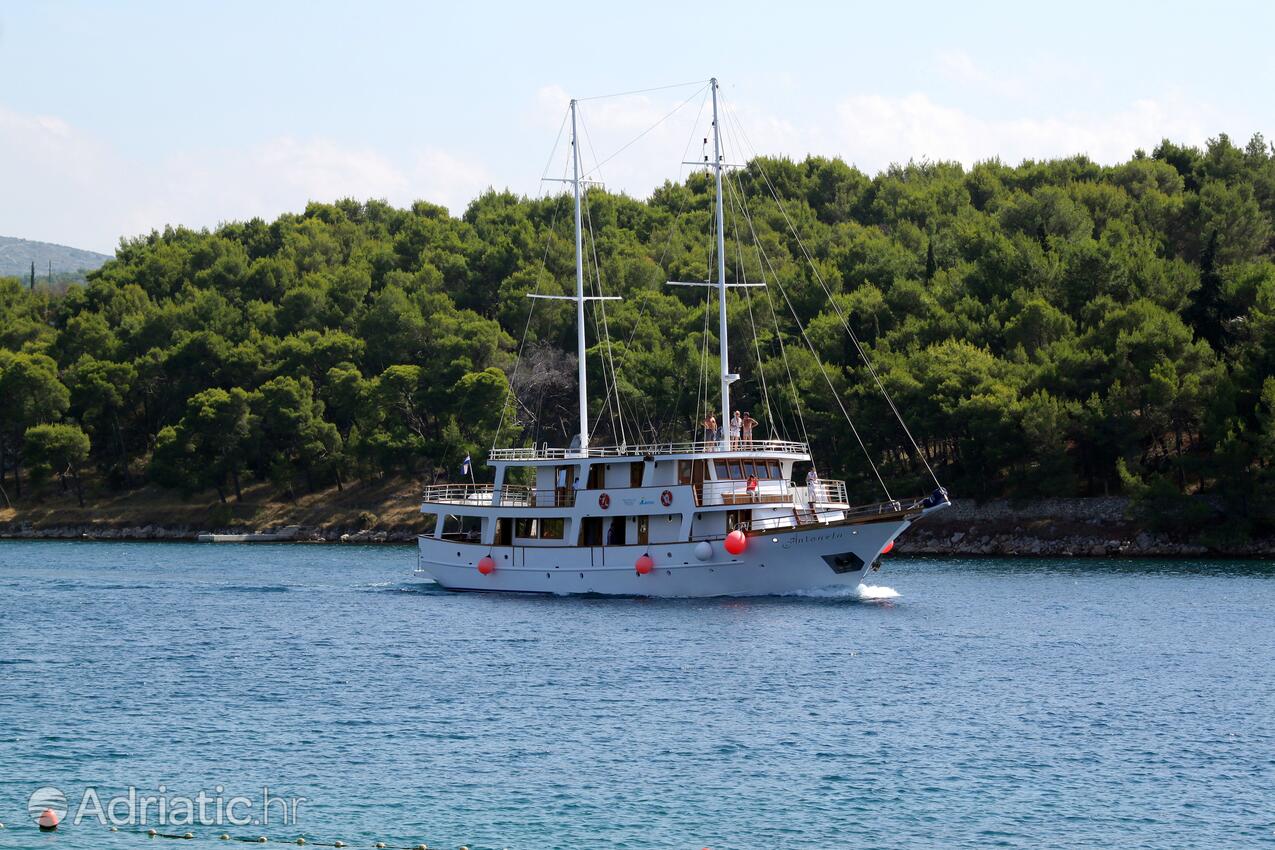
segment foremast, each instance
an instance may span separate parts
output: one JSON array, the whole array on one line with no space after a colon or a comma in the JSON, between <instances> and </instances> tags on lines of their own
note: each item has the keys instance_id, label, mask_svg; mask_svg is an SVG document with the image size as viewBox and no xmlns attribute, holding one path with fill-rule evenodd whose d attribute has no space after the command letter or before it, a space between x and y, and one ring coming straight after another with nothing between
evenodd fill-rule
<instances>
[{"instance_id":1,"label":"foremast","mask_svg":"<svg viewBox=\"0 0 1275 850\"><path fill-rule=\"evenodd\" d=\"M718 83L715 77L710 80L712 94L714 155L713 164L715 179L716 250L717 254L719 306L719 342L721 385L721 416L719 429L723 450L729 450L729 427L731 419L730 398L730 384L739 377L730 373L728 357L728 327L726 302L724 220L722 174L723 169L718 111Z\"/></svg>"},{"instance_id":2,"label":"foremast","mask_svg":"<svg viewBox=\"0 0 1275 850\"><path fill-rule=\"evenodd\" d=\"M577 132L577 115L578 101L573 98L570 102L572 164L572 179L564 181L572 184L574 200L574 234L576 283L574 296L528 294L532 298L575 301L576 306L579 416L578 452L587 457L590 437L587 385L587 350L584 309L585 301L620 300L619 296L584 295L583 223L582 216L582 187L587 181L582 178L580 149Z\"/></svg>"},{"instance_id":3,"label":"foremast","mask_svg":"<svg viewBox=\"0 0 1275 850\"><path fill-rule=\"evenodd\" d=\"M723 170L726 166L723 155L718 104L718 82L715 77L710 80L713 116L713 161L711 165L714 173L715 189L715 219L717 266L717 279L700 282L669 281L669 285L717 287L718 291L719 321L719 351L721 398L721 415L718 438L719 448L724 451L730 451L730 428L731 416L730 385L739 379L739 375L730 371L726 293L728 287L761 287L764 283L726 282L724 205L723 196ZM704 163L683 163L699 165Z\"/></svg>"},{"instance_id":4,"label":"foremast","mask_svg":"<svg viewBox=\"0 0 1275 850\"><path fill-rule=\"evenodd\" d=\"M576 272L576 297L578 366L578 383L580 428L579 432L580 452L587 454L589 443L589 431L586 368L586 351L583 278L584 273L580 165L580 154L577 136L577 101L573 98L570 103L571 113L571 137L574 201L574 229Z\"/></svg>"}]
</instances>

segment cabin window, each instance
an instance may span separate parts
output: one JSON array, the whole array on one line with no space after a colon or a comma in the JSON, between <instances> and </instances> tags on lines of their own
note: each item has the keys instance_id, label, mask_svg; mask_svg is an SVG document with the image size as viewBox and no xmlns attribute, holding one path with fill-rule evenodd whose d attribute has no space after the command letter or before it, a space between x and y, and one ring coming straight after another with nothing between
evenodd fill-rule
<instances>
[{"instance_id":1,"label":"cabin window","mask_svg":"<svg viewBox=\"0 0 1275 850\"><path fill-rule=\"evenodd\" d=\"M540 520L540 535L541 539L547 539L560 540L564 538L565 519L561 518L546 518Z\"/></svg>"},{"instance_id":2,"label":"cabin window","mask_svg":"<svg viewBox=\"0 0 1275 850\"><path fill-rule=\"evenodd\" d=\"M742 480L743 476L740 462L737 460L733 460L729 462L730 472L730 478L736 480Z\"/></svg>"},{"instance_id":3,"label":"cabin window","mask_svg":"<svg viewBox=\"0 0 1275 850\"><path fill-rule=\"evenodd\" d=\"M692 473L693 465L691 460L679 460L677 468L678 484L690 484L692 480Z\"/></svg>"},{"instance_id":4,"label":"cabin window","mask_svg":"<svg viewBox=\"0 0 1275 850\"><path fill-rule=\"evenodd\" d=\"M780 479L783 477L780 462L771 460L767 463L770 470L770 477L773 479Z\"/></svg>"},{"instance_id":5,"label":"cabin window","mask_svg":"<svg viewBox=\"0 0 1275 850\"><path fill-rule=\"evenodd\" d=\"M743 477L747 478L751 477L755 474L754 463L748 459L742 462Z\"/></svg>"},{"instance_id":6,"label":"cabin window","mask_svg":"<svg viewBox=\"0 0 1275 850\"><path fill-rule=\"evenodd\" d=\"M715 460L716 476L717 480L728 480L730 477L727 462L723 460Z\"/></svg>"},{"instance_id":7,"label":"cabin window","mask_svg":"<svg viewBox=\"0 0 1275 850\"><path fill-rule=\"evenodd\" d=\"M520 518L516 520L515 531L516 537L523 538L536 538L537 534L536 519Z\"/></svg>"}]
</instances>

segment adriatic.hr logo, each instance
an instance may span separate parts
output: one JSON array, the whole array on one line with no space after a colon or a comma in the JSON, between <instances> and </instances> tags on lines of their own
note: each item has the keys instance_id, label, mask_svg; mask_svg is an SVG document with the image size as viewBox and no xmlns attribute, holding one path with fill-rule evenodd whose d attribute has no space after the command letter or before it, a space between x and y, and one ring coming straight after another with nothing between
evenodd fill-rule
<instances>
[{"instance_id":1,"label":"adriatic.hr logo","mask_svg":"<svg viewBox=\"0 0 1275 850\"><path fill-rule=\"evenodd\" d=\"M88 785L76 796L70 796L59 787L42 786L29 795L27 812L41 828L51 828L63 823L70 813L70 824L95 823L105 826L243 826L294 825L298 823L300 805L308 800L302 796L284 796L263 785L257 795L227 794L223 785L216 785L211 792L202 788L192 795L172 793L163 783L152 790L130 786L108 790Z\"/></svg>"}]
</instances>

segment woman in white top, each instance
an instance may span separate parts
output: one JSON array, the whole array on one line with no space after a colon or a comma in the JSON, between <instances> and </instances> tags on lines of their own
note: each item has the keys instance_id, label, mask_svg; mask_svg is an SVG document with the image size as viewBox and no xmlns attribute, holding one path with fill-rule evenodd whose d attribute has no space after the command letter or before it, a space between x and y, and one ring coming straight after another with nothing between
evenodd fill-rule
<instances>
[{"instance_id":1,"label":"woman in white top","mask_svg":"<svg viewBox=\"0 0 1275 850\"><path fill-rule=\"evenodd\" d=\"M743 421L739 410L735 410L731 418L729 428L732 447L738 449L742 425Z\"/></svg>"}]
</instances>

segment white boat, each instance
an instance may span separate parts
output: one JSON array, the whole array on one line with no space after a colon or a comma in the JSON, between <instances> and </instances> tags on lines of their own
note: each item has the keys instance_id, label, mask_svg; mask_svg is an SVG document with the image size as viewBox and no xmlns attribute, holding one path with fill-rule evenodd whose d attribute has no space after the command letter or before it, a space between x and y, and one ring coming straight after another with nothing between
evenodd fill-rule
<instances>
[{"instance_id":1,"label":"white boat","mask_svg":"<svg viewBox=\"0 0 1275 850\"><path fill-rule=\"evenodd\" d=\"M941 485L926 497L851 506L844 481L810 478L805 485L795 485L793 476L813 462L807 442L722 435L680 443L594 445L589 441L584 302L602 297L585 295L581 203L581 156L576 140L577 102L571 101L572 179L575 203L576 288L574 296L556 296L576 303L580 427L570 447L492 448L487 463L494 471L493 484L443 484L426 487L421 511L433 519L432 529L418 538L418 570L449 590L684 597L775 595L840 586L856 588L911 523L950 504ZM766 285L726 281L721 140L718 118L718 85L710 80L713 109L713 161L702 163L714 172L717 280L686 285L713 286L718 296L721 423L731 421L731 386L740 376L730 371L727 347L727 287ZM527 468L535 485L509 485L511 468Z\"/></svg>"}]
</instances>

